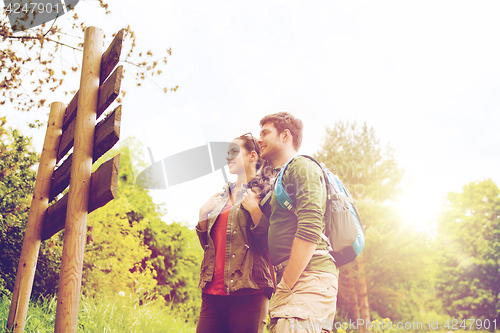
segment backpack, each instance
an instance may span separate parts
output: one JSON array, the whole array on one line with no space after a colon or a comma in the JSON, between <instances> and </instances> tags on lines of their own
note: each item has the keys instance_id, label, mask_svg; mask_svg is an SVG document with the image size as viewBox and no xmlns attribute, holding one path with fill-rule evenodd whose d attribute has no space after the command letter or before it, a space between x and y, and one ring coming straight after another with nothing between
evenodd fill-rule
<instances>
[{"instance_id":1,"label":"backpack","mask_svg":"<svg viewBox=\"0 0 500 333\"><path fill-rule=\"evenodd\" d=\"M337 267L339 267L349 263L356 259L364 248L365 240L362 222L356 206L356 202L346 187L341 180L321 163L317 162L313 157L306 155L299 155L307 158L315 162L322 170L326 181L327 195L327 205L325 215L325 232L321 235L328 246L326 251L316 250L314 254L329 254L335 262ZM288 166L295 158L291 158L283 167L280 171L275 181L274 190L275 196L282 208L293 211L294 207L294 202L283 188L283 175Z\"/></svg>"}]
</instances>

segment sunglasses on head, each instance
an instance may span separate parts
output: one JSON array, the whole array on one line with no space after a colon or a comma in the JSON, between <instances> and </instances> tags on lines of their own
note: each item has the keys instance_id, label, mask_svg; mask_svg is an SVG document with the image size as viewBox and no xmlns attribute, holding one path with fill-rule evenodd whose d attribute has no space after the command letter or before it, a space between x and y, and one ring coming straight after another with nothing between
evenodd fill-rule
<instances>
[{"instance_id":1,"label":"sunglasses on head","mask_svg":"<svg viewBox=\"0 0 500 333\"><path fill-rule=\"evenodd\" d=\"M253 143L254 143L255 152L260 156L260 154L257 148L257 145L255 140L252 134L250 133L252 132L248 132L248 133L241 135L240 138L241 138L245 137L250 136L250 139L251 137Z\"/></svg>"}]
</instances>

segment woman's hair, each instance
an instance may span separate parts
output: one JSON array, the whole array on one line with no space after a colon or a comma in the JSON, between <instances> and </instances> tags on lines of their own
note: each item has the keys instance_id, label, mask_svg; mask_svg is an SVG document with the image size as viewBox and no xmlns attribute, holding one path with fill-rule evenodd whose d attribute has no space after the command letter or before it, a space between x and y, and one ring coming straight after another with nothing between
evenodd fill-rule
<instances>
[{"instance_id":1,"label":"woman's hair","mask_svg":"<svg viewBox=\"0 0 500 333\"><path fill-rule=\"evenodd\" d=\"M244 135L246 136L242 136L235 138L235 140L237 139L242 141L243 143L241 148L243 148L248 152L256 151L256 152L259 157L259 161L260 159L260 148L257 144L252 137L248 136Z\"/></svg>"},{"instance_id":2,"label":"woman's hair","mask_svg":"<svg viewBox=\"0 0 500 333\"><path fill-rule=\"evenodd\" d=\"M242 136L234 139L242 140L242 147L248 152L256 151L258 158L256 165L256 178L249 182L249 187L251 188L256 187L260 189L258 195L261 199L267 194L271 187L270 184L270 179L272 175L273 168L270 162L261 158L260 155L261 153L260 148L253 137L247 136Z\"/></svg>"}]
</instances>

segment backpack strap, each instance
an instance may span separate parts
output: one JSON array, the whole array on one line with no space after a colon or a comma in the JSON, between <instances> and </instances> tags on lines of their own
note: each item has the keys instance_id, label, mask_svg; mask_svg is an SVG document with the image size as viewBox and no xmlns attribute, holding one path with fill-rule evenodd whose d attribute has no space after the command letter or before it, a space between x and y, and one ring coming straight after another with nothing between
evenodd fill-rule
<instances>
[{"instance_id":1,"label":"backpack strap","mask_svg":"<svg viewBox=\"0 0 500 333\"><path fill-rule=\"evenodd\" d=\"M297 156L292 158L288 161L286 163L281 169L274 183L273 190L275 194L277 200L281 207L288 210L292 211L294 207L293 206L293 201L283 188L282 184L283 178L284 173L288 166Z\"/></svg>"},{"instance_id":2,"label":"backpack strap","mask_svg":"<svg viewBox=\"0 0 500 333\"><path fill-rule=\"evenodd\" d=\"M357 201L352 198L346 196L342 194L341 194L336 193L331 195L331 199L337 200L341 199L349 202L354 205L356 205Z\"/></svg>"},{"instance_id":3,"label":"backpack strap","mask_svg":"<svg viewBox=\"0 0 500 333\"><path fill-rule=\"evenodd\" d=\"M333 249L330 241L328 237L322 232L321 234L321 238L325 241L327 245L327 249L325 250L316 250L315 249L314 254L318 254L327 255L334 261L332 262L337 262L331 254L332 251L333 253Z\"/></svg>"},{"instance_id":4,"label":"backpack strap","mask_svg":"<svg viewBox=\"0 0 500 333\"><path fill-rule=\"evenodd\" d=\"M319 166L323 173L326 182L328 181L326 177L327 177L320 163L312 157L308 155L297 155L289 160L281 169L276 179L274 186L274 190L276 198L281 207L288 210L293 211L294 207L294 203L293 201L283 188L282 183L283 185L283 176L289 164L296 158L302 156L307 158L314 162ZM327 188L327 195L330 195L328 187Z\"/></svg>"},{"instance_id":5,"label":"backpack strap","mask_svg":"<svg viewBox=\"0 0 500 333\"><path fill-rule=\"evenodd\" d=\"M274 185L274 189L276 198L281 207L294 212L294 202L289 196L283 188L282 183L283 179L283 175L289 164L297 157L302 156L307 158L316 163L320 168L323 174L327 193L327 200L335 199L338 200L339 198L350 201L351 203L355 204L355 200L347 197L342 194L336 193L331 194L331 189L326 184L328 181L327 175L321 164L312 157L308 155L298 155L291 159L282 167ZM327 250L315 250L314 254L319 255L325 255L329 257L334 263L335 260L329 251L333 251L333 249L329 239L322 231L321 233L321 237L325 242L327 246ZM275 270L279 266L284 263L280 263L282 264L275 266Z\"/></svg>"}]
</instances>

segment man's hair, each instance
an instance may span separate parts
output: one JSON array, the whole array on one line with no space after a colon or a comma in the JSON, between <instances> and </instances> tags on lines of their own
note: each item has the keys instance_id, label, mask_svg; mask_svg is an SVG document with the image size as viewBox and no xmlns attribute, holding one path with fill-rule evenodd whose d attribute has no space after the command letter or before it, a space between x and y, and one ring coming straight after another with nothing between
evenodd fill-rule
<instances>
[{"instance_id":1,"label":"man's hair","mask_svg":"<svg viewBox=\"0 0 500 333\"><path fill-rule=\"evenodd\" d=\"M297 152L301 146L302 140L303 123L300 119L296 118L288 112L279 112L274 114L268 115L262 118L260 122L261 127L268 123L272 123L277 130L279 134L288 129L291 133L293 137L293 147Z\"/></svg>"}]
</instances>

